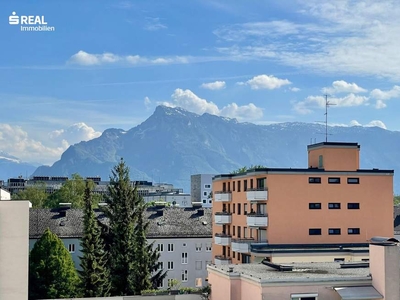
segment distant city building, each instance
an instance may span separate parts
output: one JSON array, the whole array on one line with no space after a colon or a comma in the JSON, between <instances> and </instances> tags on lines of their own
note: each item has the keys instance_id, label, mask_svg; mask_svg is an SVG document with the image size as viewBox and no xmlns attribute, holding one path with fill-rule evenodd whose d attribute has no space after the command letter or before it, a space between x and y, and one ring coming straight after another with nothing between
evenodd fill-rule
<instances>
[{"instance_id":1,"label":"distant city building","mask_svg":"<svg viewBox=\"0 0 400 300\"><path fill-rule=\"evenodd\" d=\"M145 213L150 223L147 237L149 243L154 242L154 247L159 249L162 267L168 274L160 288L168 288L168 280L175 279L181 282L181 287L199 287L207 285L206 281L207 275L207 264L211 263L212 257L211 210L207 208L195 208L163 207L150 207ZM31 249L47 228L59 236L71 254L77 269L79 269L81 250L80 240L83 235L83 210L63 207L56 209L31 209L29 219L29 245ZM100 210L96 210L97 218L106 225L108 220Z\"/></svg>"},{"instance_id":2,"label":"distant city building","mask_svg":"<svg viewBox=\"0 0 400 300\"><path fill-rule=\"evenodd\" d=\"M191 192L192 202L198 203L202 203L203 208L204 207L212 207L212 180L213 176L216 176L213 174L194 174L196 175L191 175Z\"/></svg>"},{"instance_id":3,"label":"distant city building","mask_svg":"<svg viewBox=\"0 0 400 300\"><path fill-rule=\"evenodd\" d=\"M29 201L9 201L9 193L0 189L0 219L0 299L15 300L28 299L28 267L29 249L28 245L29 233L29 210L31 205Z\"/></svg>"}]
</instances>

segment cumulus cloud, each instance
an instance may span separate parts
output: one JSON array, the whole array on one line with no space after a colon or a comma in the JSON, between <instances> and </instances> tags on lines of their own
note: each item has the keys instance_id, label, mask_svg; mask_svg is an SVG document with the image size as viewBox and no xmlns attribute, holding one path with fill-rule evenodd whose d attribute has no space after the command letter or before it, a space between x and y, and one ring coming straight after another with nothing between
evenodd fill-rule
<instances>
[{"instance_id":1,"label":"cumulus cloud","mask_svg":"<svg viewBox=\"0 0 400 300\"><path fill-rule=\"evenodd\" d=\"M361 126L363 125L356 120L352 120L351 122L350 120L350 126Z\"/></svg>"},{"instance_id":2,"label":"cumulus cloud","mask_svg":"<svg viewBox=\"0 0 400 300\"><path fill-rule=\"evenodd\" d=\"M214 90L220 90L225 88L226 86L226 85L225 81L214 81L216 82L204 83L200 86L205 89Z\"/></svg>"},{"instance_id":3,"label":"cumulus cloud","mask_svg":"<svg viewBox=\"0 0 400 300\"><path fill-rule=\"evenodd\" d=\"M69 64L79 65L84 66L94 66L116 64L121 64L127 63L131 65L139 65L137 64L146 65L181 64L185 64L190 62L190 58L184 56L162 57L144 57L137 55L132 55L122 56L111 53L95 54L91 54L81 50L75 54L71 56L67 62Z\"/></svg>"},{"instance_id":4,"label":"cumulus cloud","mask_svg":"<svg viewBox=\"0 0 400 300\"><path fill-rule=\"evenodd\" d=\"M27 132L19 126L14 126L7 124L0 124L0 150L11 154L24 161L31 162L51 163L60 158L61 154L70 146L65 142L60 143L57 147L50 147L45 145L40 141L30 138Z\"/></svg>"},{"instance_id":5,"label":"cumulus cloud","mask_svg":"<svg viewBox=\"0 0 400 300\"><path fill-rule=\"evenodd\" d=\"M400 86L395 85L392 89L385 91L379 89L375 89L370 92L370 97L376 99L375 107L378 109L384 108L388 105L384 102L386 101L393 98L399 98L400 96Z\"/></svg>"},{"instance_id":6,"label":"cumulus cloud","mask_svg":"<svg viewBox=\"0 0 400 300\"><path fill-rule=\"evenodd\" d=\"M324 108L326 104L326 100L324 96L308 96L305 100L293 103L293 108L297 113L302 114L306 114L310 113L316 108ZM368 104L369 98L365 96L356 95L351 93L343 97L329 97L328 99L329 103L338 107L348 107L359 106Z\"/></svg>"},{"instance_id":7,"label":"cumulus cloud","mask_svg":"<svg viewBox=\"0 0 400 300\"><path fill-rule=\"evenodd\" d=\"M363 125L356 120L352 120L350 123L350 126L370 127L379 127L383 129L387 129L386 125L381 121L379 120L373 120L368 123L364 125Z\"/></svg>"},{"instance_id":8,"label":"cumulus cloud","mask_svg":"<svg viewBox=\"0 0 400 300\"><path fill-rule=\"evenodd\" d=\"M294 87L290 87L289 90L293 92L297 92L301 90L300 88Z\"/></svg>"},{"instance_id":9,"label":"cumulus cloud","mask_svg":"<svg viewBox=\"0 0 400 300\"><path fill-rule=\"evenodd\" d=\"M144 99L144 104L147 109L150 107L151 103L151 102L150 98L146 96Z\"/></svg>"},{"instance_id":10,"label":"cumulus cloud","mask_svg":"<svg viewBox=\"0 0 400 300\"><path fill-rule=\"evenodd\" d=\"M57 140L61 142L66 143L70 145L83 141L87 141L99 137L101 134L101 132L97 132L94 128L86 125L85 123L81 122L82 123L77 123L65 129L56 130L49 133L49 138L53 140Z\"/></svg>"},{"instance_id":11,"label":"cumulus cloud","mask_svg":"<svg viewBox=\"0 0 400 300\"><path fill-rule=\"evenodd\" d=\"M267 75L263 74L254 77L251 79L245 82L239 82L236 84L241 85L249 85L252 89L256 90L261 89L270 89L270 90L279 88L285 85L288 85L292 83L289 80L285 79L280 79L272 75Z\"/></svg>"},{"instance_id":12,"label":"cumulus cloud","mask_svg":"<svg viewBox=\"0 0 400 300\"><path fill-rule=\"evenodd\" d=\"M159 103L167 106L174 107L178 106L190 111L194 112L198 114L209 113L215 115L238 119L240 121L249 121L259 119L263 116L263 112L261 108L258 107L252 103L246 105L240 106L235 103L231 103L221 108L221 109L214 103L201 98L195 94L190 90L176 89L171 96L173 102L167 102Z\"/></svg>"},{"instance_id":13,"label":"cumulus cloud","mask_svg":"<svg viewBox=\"0 0 400 300\"><path fill-rule=\"evenodd\" d=\"M347 82L343 80L338 80L340 81L335 81L332 83L332 87L323 88L321 92L330 94L343 93L355 93L353 94L360 93L364 93L368 91L354 83L347 83Z\"/></svg>"}]
</instances>

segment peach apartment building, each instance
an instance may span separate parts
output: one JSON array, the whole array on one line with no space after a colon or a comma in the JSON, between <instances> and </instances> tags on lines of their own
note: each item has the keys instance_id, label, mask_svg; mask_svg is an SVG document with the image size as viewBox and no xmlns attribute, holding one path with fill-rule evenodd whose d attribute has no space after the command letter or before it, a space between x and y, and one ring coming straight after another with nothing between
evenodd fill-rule
<instances>
[{"instance_id":1,"label":"peach apartment building","mask_svg":"<svg viewBox=\"0 0 400 300\"><path fill-rule=\"evenodd\" d=\"M359 261L368 259L368 240L374 236L391 236L393 232L393 170L360 169L359 165L360 145L356 143L323 142L308 146L308 168L301 169L289 168L270 168L250 170L240 174L224 174L213 177L213 234L214 238L213 253L214 263L219 264L256 262L266 257L275 262L294 261L309 261L312 255L312 261L328 261L332 260Z\"/></svg>"}]
</instances>

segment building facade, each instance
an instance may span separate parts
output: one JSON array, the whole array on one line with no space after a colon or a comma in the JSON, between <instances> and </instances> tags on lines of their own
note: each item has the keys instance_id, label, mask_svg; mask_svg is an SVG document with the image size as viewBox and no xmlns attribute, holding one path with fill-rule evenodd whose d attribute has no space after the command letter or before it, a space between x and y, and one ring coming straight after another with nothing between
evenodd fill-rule
<instances>
[{"instance_id":1,"label":"building facade","mask_svg":"<svg viewBox=\"0 0 400 300\"><path fill-rule=\"evenodd\" d=\"M3 189L0 186L0 201L3 200L11 200L11 195L7 190Z\"/></svg>"},{"instance_id":2,"label":"building facade","mask_svg":"<svg viewBox=\"0 0 400 300\"><path fill-rule=\"evenodd\" d=\"M2 198L0 201L0 299L17 300L24 299L28 299L28 272L29 246L29 211L31 205L29 201L8 201Z\"/></svg>"},{"instance_id":3,"label":"building facade","mask_svg":"<svg viewBox=\"0 0 400 300\"><path fill-rule=\"evenodd\" d=\"M212 207L212 179L214 175L215 174L194 174L196 175L191 175L191 192L192 202L197 203L202 203L203 208L204 207Z\"/></svg>"},{"instance_id":4,"label":"building facade","mask_svg":"<svg viewBox=\"0 0 400 300\"><path fill-rule=\"evenodd\" d=\"M206 208L153 207L148 209L144 214L150 223L147 236L149 244L154 242L154 247L160 251L160 260L163 270L167 271L167 276L160 288L167 288L169 280L176 279L180 282L180 287L201 287L206 285L207 271L206 267L212 260L211 210ZM80 257L82 256L80 240L83 235L83 211L79 209L58 208L60 209L31 209L30 218L29 246L31 250L46 228L59 236L72 256L76 268L80 270ZM96 210L97 218L106 225L108 220L100 210Z\"/></svg>"},{"instance_id":5,"label":"building facade","mask_svg":"<svg viewBox=\"0 0 400 300\"><path fill-rule=\"evenodd\" d=\"M213 195L214 199L213 210L213 234L214 238L213 253L214 261L221 263L247 263L255 260L259 257L269 257L272 261L278 259L278 255L270 249L279 248L281 258L285 256L293 257L302 253L302 260L307 260L307 256L329 252L331 248L336 249L329 259L337 257L336 251L352 249L355 254L358 248L366 248L368 239L374 236L393 236L393 170L359 169L359 156L360 146L356 143L344 143L324 142L308 146L308 168L301 169L283 168L271 168L255 169L239 174L216 175L213 180ZM353 255L351 259L357 260L366 259L367 255Z\"/></svg>"}]
</instances>

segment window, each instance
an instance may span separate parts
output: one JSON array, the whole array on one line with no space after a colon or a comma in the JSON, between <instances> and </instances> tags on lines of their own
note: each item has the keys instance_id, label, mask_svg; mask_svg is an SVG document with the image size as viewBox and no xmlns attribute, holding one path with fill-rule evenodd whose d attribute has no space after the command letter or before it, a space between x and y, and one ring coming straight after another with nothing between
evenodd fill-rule
<instances>
[{"instance_id":1,"label":"window","mask_svg":"<svg viewBox=\"0 0 400 300\"><path fill-rule=\"evenodd\" d=\"M228 191L232 190L231 189L230 186L230 182L228 182Z\"/></svg>"},{"instance_id":2,"label":"window","mask_svg":"<svg viewBox=\"0 0 400 300\"><path fill-rule=\"evenodd\" d=\"M233 251L233 258L235 258L235 253L237 253Z\"/></svg>"},{"instance_id":3,"label":"window","mask_svg":"<svg viewBox=\"0 0 400 300\"><path fill-rule=\"evenodd\" d=\"M158 270L162 270L164 267L163 262L159 262L158 266Z\"/></svg>"},{"instance_id":4,"label":"window","mask_svg":"<svg viewBox=\"0 0 400 300\"><path fill-rule=\"evenodd\" d=\"M188 280L188 270L182 270L181 277L182 282L187 282Z\"/></svg>"},{"instance_id":5,"label":"window","mask_svg":"<svg viewBox=\"0 0 400 300\"><path fill-rule=\"evenodd\" d=\"M162 280L158 283L157 287L159 288L163 288L164 286L164 280Z\"/></svg>"},{"instance_id":6,"label":"window","mask_svg":"<svg viewBox=\"0 0 400 300\"><path fill-rule=\"evenodd\" d=\"M256 181L257 189L264 189L266 186L266 178L257 178Z\"/></svg>"},{"instance_id":7,"label":"window","mask_svg":"<svg viewBox=\"0 0 400 300\"><path fill-rule=\"evenodd\" d=\"M224 182L223 185L222 191L225 192L226 190L226 182Z\"/></svg>"},{"instance_id":8,"label":"window","mask_svg":"<svg viewBox=\"0 0 400 300\"><path fill-rule=\"evenodd\" d=\"M195 282L195 286L198 287L202 287L203 286L202 283L202 278L196 278Z\"/></svg>"},{"instance_id":9,"label":"window","mask_svg":"<svg viewBox=\"0 0 400 300\"><path fill-rule=\"evenodd\" d=\"M238 190L236 191L240 192L241 190L241 181L237 181Z\"/></svg>"},{"instance_id":10,"label":"window","mask_svg":"<svg viewBox=\"0 0 400 300\"><path fill-rule=\"evenodd\" d=\"M341 229L339 228L331 228L328 230L328 234L331 235L340 235L341 233Z\"/></svg>"},{"instance_id":11,"label":"window","mask_svg":"<svg viewBox=\"0 0 400 300\"><path fill-rule=\"evenodd\" d=\"M209 199L209 204L211 204L212 203L212 199Z\"/></svg>"},{"instance_id":12,"label":"window","mask_svg":"<svg viewBox=\"0 0 400 300\"><path fill-rule=\"evenodd\" d=\"M186 247L188 245L185 243L183 243L183 247Z\"/></svg>"},{"instance_id":13,"label":"window","mask_svg":"<svg viewBox=\"0 0 400 300\"><path fill-rule=\"evenodd\" d=\"M313 229L309 229L309 235L321 235L321 229L319 228L311 228Z\"/></svg>"},{"instance_id":14,"label":"window","mask_svg":"<svg viewBox=\"0 0 400 300\"><path fill-rule=\"evenodd\" d=\"M253 179L250 179L250 189L253 189Z\"/></svg>"},{"instance_id":15,"label":"window","mask_svg":"<svg viewBox=\"0 0 400 300\"><path fill-rule=\"evenodd\" d=\"M182 253L181 258L181 263L184 264L188 264L188 253Z\"/></svg>"},{"instance_id":16,"label":"window","mask_svg":"<svg viewBox=\"0 0 400 300\"><path fill-rule=\"evenodd\" d=\"M247 215L247 203L244 204L244 210L243 208L244 212L244 215Z\"/></svg>"},{"instance_id":17,"label":"window","mask_svg":"<svg viewBox=\"0 0 400 300\"><path fill-rule=\"evenodd\" d=\"M244 180L244 191L247 191L247 180Z\"/></svg>"},{"instance_id":18,"label":"window","mask_svg":"<svg viewBox=\"0 0 400 300\"><path fill-rule=\"evenodd\" d=\"M201 252L202 250L202 244L201 243L197 244L196 242L196 252Z\"/></svg>"},{"instance_id":19,"label":"window","mask_svg":"<svg viewBox=\"0 0 400 300\"><path fill-rule=\"evenodd\" d=\"M359 184L359 178L347 178L347 183L350 184Z\"/></svg>"},{"instance_id":20,"label":"window","mask_svg":"<svg viewBox=\"0 0 400 300\"><path fill-rule=\"evenodd\" d=\"M321 203L309 203L309 209L321 209Z\"/></svg>"},{"instance_id":21,"label":"window","mask_svg":"<svg viewBox=\"0 0 400 300\"><path fill-rule=\"evenodd\" d=\"M309 183L312 184L320 184L321 182L321 177L309 177Z\"/></svg>"},{"instance_id":22,"label":"window","mask_svg":"<svg viewBox=\"0 0 400 300\"><path fill-rule=\"evenodd\" d=\"M241 238L241 226L237 226L237 237L240 238Z\"/></svg>"},{"instance_id":23,"label":"window","mask_svg":"<svg viewBox=\"0 0 400 300\"><path fill-rule=\"evenodd\" d=\"M168 279L168 287L172 287L174 283L174 279Z\"/></svg>"},{"instance_id":24,"label":"window","mask_svg":"<svg viewBox=\"0 0 400 300\"><path fill-rule=\"evenodd\" d=\"M348 203L348 209L360 209L360 207L359 203Z\"/></svg>"},{"instance_id":25,"label":"window","mask_svg":"<svg viewBox=\"0 0 400 300\"><path fill-rule=\"evenodd\" d=\"M328 183L331 184L340 184L340 178L338 177L329 177L328 179Z\"/></svg>"},{"instance_id":26,"label":"window","mask_svg":"<svg viewBox=\"0 0 400 300\"><path fill-rule=\"evenodd\" d=\"M207 196L208 193L205 191L204 193L203 191L203 196Z\"/></svg>"},{"instance_id":27,"label":"window","mask_svg":"<svg viewBox=\"0 0 400 300\"><path fill-rule=\"evenodd\" d=\"M329 203L328 206L329 209L339 209L341 208L341 204L339 203Z\"/></svg>"},{"instance_id":28,"label":"window","mask_svg":"<svg viewBox=\"0 0 400 300\"><path fill-rule=\"evenodd\" d=\"M163 244L158 244L157 246L157 250L160 252L163 252Z\"/></svg>"},{"instance_id":29,"label":"window","mask_svg":"<svg viewBox=\"0 0 400 300\"><path fill-rule=\"evenodd\" d=\"M174 244L170 244L172 243L168 244L168 252L173 252L174 250Z\"/></svg>"},{"instance_id":30,"label":"window","mask_svg":"<svg viewBox=\"0 0 400 300\"><path fill-rule=\"evenodd\" d=\"M205 205L207 201L206 199L205 199L202 200Z\"/></svg>"},{"instance_id":31,"label":"window","mask_svg":"<svg viewBox=\"0 0 400 300\"><path fill-rule=\"evenodd\" d=\"M240 215L241 215L241 205L239 202L237 205L237 214Z\"/></svg>"},{"instance_id":32,"label":"window","mask_svg":"<svg viewBox=\"0 0 400 300\"><path fill-rule=\"evenodd\" d=\"M334 262L343 262L346 260L343 258L334 258Z\"/></svg>"},{"instance_id":33,"label":"window","mask_svg":"<svg viewBox=\"0 0 400 300\"><path fill-rule=\"evenodd\" d=\"M316 300L318 296L318 294L311 293L313 294L291 294L291 300Z\"/></svg>"},{"instance_id":34,"label":"window","mask_svg":"<svg viewBox=\"0 0 400 300\"><path fill-rule=\"evenodd\" d=\"M239 252L238 254L237 252L237 258L240 262L240 257L241 257Z\"/></svg>"},{"instance_id":35,"label":"window","mask_svg":"<svg viewBox=\"0 0 400 300\"><path fill-rule=\"evenodd\" d=\"M232 185L233 183L233 191L235 191L235 181L233 181Z\"/></svg>"},{"instance_id":36,"label":"window","mask_svg":"<svg viewBox=\"0 0 400 300\"><path fill-rule=\"evenodd\" d=\"M169 261L167 265L168 265L168 270L173 270L174 268L174 262L173 261Z\"/></svg>"},{"instance_id":37,"label":"window","mask_svg":"<svg viewBox=\"0 0 400 300\"><path fill-rule=\"evenodd\" d=\"M235 207L236 207L234 202L233 207L233 213L235 213Z\"/></svg>"},{"instance_id":38,"label":"window","mask_svg":"<svg viewBox=\"0 0 400 300\"><path fill-rule=\"evenodd\" d=\"M75 251L75 244L69 244L68 246L68 250L70 253L74 253Z\"/></svg>"},{"instance_id":39,"label":"window","mask_svg":"<svg viewBox=\"0 0 400 300\"><path fill-rule=\"evenodd\" d=\"M202 261L197 261L196 260L195 265L196 270L201 270L202 268Z\"/></svg>"},{"instance_id":40,"label":"window","mask_svg":"<svg viewBox=\"0 0 400 300\"><path fill-rule=\"evenodd\" d=\"M233 236L235 236L235 226L233 226Z\"/></svg>"},{"instance_id":41,"label":"window","mask_svg":"<svg viewBox=\"0 0 400 300\"><path fill-rule=\"evenodd\" d=\"M348 228L348 234L351 235L359 235L360 233L360 228Z\"/></svg>"},{"instance_id":42,"label":"window","mask_svg":"<svg viewBox=\"0 0 400 300\"><path fill-rule=\"evenodd\" d=\"M319 159L318 166L319 168L323 168L323 155L319 155Z\"/></svg>"},{"instance_id":43,"label":"window","mask_svg":"<svg viewBox=\"0 0 400 300\"><path fill-rule=\"evenodd\" d=\"M210 184L206 184L203 186L207 189L210 189L211 187L211 185ZM223 184L225 184L224 182Z\"/></svg>"},{"instance_id":44,"label":"window","mask_svg":"<svg viewBox=\"0 0 400 300\"><path fill-rule=\"evenodd\" d=\"M211 243L206 243L205 250L207 252L211 252L212 251L212 247Z\"/></svg>"}]
</instances>

